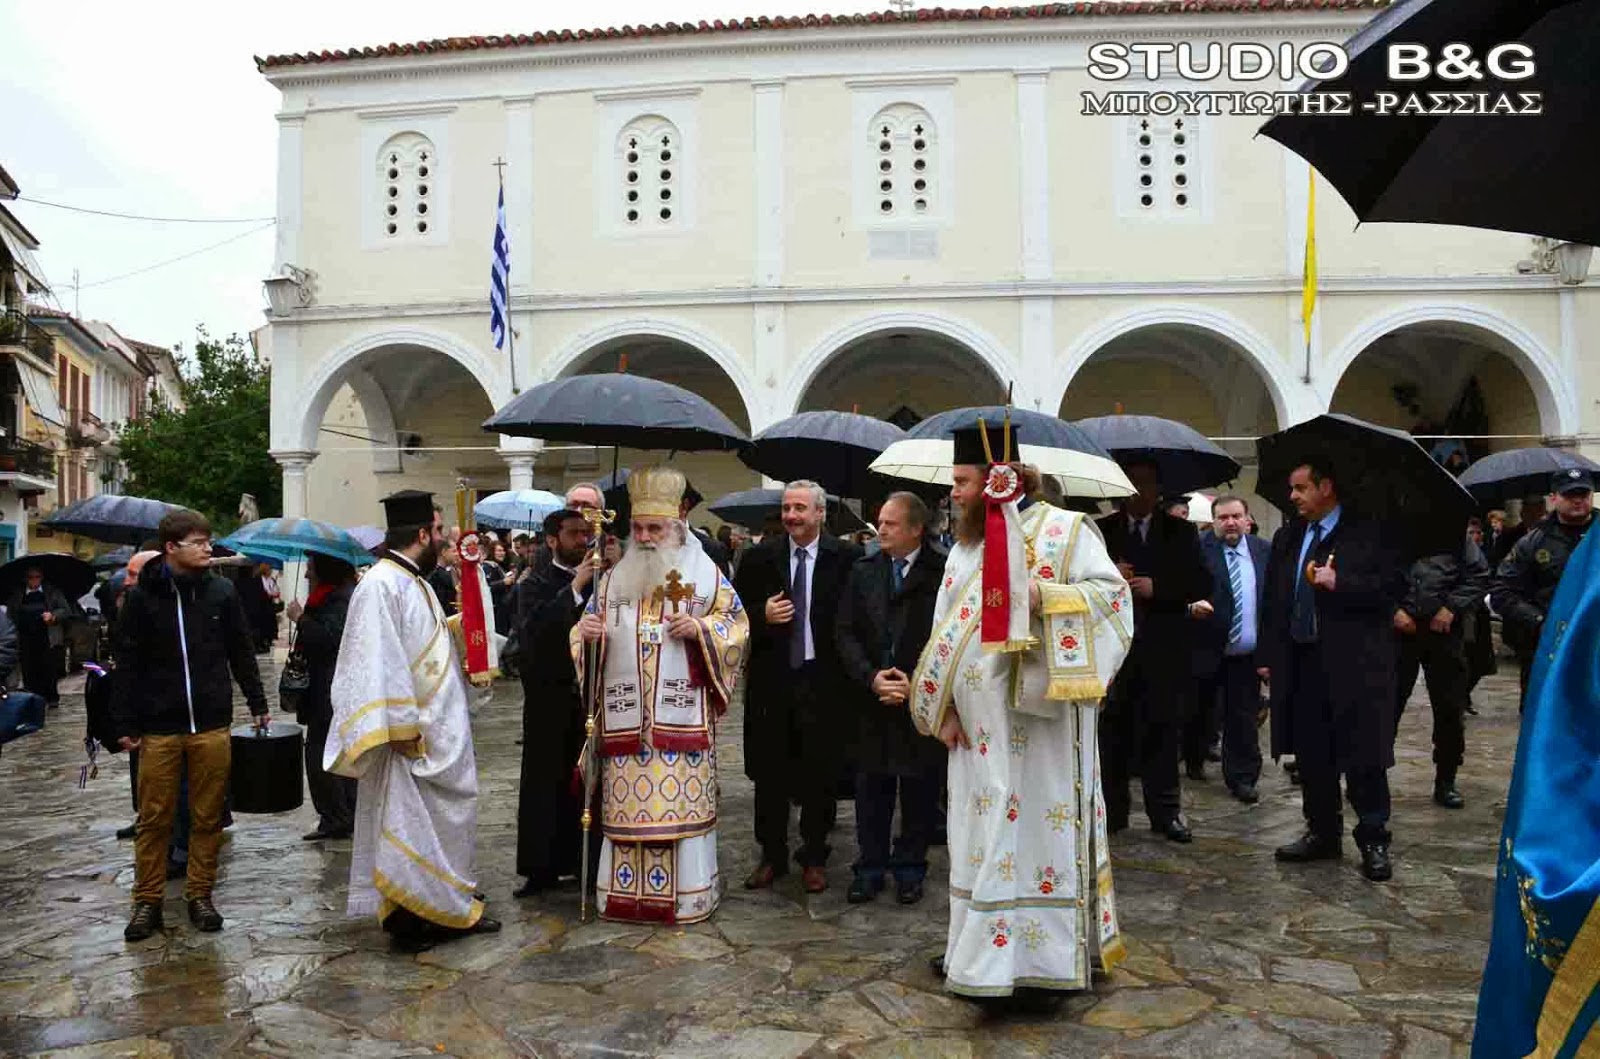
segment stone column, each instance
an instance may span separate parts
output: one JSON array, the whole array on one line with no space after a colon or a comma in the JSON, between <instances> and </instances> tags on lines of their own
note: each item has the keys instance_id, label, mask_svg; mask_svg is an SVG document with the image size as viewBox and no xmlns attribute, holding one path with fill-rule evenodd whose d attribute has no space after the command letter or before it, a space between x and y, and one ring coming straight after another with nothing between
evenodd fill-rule
<instances>
[{"instance_id":1,"label":"stone column","mask_svg":"<svg viewBox=\"0 0 1600 1059\"><path fill-rule=\"evenodd\" d=\"M520 490L534 489L534 469L537 457L535 453L525 452L502 452L501 457L509 468L509 490Z\"/></svg>"},{"instance_id":2,"label":"stone column","mask_svg":"<svg viewBox=\"0 0 1600 1059\"><path fill-rule=\"evenodd\" d=\"M282 466L283 484L282 513L284 518L298 518L307 517L308 501L306 475L308 467L318 454L315 450L294 450L286 451L274 450L269 454Z\"/></svg>"}]
</instances>

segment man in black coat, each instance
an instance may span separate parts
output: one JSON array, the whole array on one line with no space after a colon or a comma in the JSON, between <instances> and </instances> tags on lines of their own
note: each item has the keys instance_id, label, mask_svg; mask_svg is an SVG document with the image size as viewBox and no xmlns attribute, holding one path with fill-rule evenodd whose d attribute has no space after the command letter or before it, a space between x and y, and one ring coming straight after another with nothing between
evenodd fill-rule
<instances>
[{"instance_id":1,"label":"man in black coat","mask_svg":"<svg viewBox=\"0 0 1600 1059\"><path fill-rule=\"evenodd\" d=\"M899 903L910 904L922 899L927 851L936 821L939 795L947 763L947 750L937 739L917 733L908 713L910 679L929 636L946 556L923 540L929 509L912 493L896 492L883 501L878 518L878 551L855 562L839 605L836 633L838 654L852 689L850 706L860 712L853 757L856 765L856 827L859 853L847 898L850 903L868 902L883 888L885 872L893 870ZM897 788L901 807L901 833L891 856L890 842Z\"/></svg>"},{"instance_id":2,"label":"man in black coat","mask_svg":"<svg viewBox=\"0 0 1600 1059\"><path fill-rule=\"evenodd\" d=\"M836 815L837 787L844 768L849 721L848 688L833 633L840 599L852 564L861 554L857 547L822 533L826 494L817 483L798 480L784 489L782 504L783 533L774 533L743 555L735 587L749 615L751 646L745 709L745 769L755 786L755 830L763 858L745 882L747 889L766 888L787 871L790 798L799 801L802 847L797 856L807 893L826 889L827 836Z\"/></svg>"},{"instance_id":3,"label":"man in black coat","mask_svg":"<svg viewBox=\"0 0 1600 1059\"><path fill-rule=\"evenodd\" d=\"M573 774L585 737L585 712L569 647L569 636L593 590L594 570L586 555L592 543L591 525L575 510L562 510L547 516L543 526L550 562L541 564L517 586L518 637L521 644L520 675L525 695L524 707L516 872L527 880L514 896L531 896L555 885L561 877L577 874L580 864L582 797L573 787ZM599 842L594 842L590 860L598 860Z\"/></svg>"},{"instance_id":4,"label":"man in black coat","mask_svg":"<svg viewBox=\"0 0 1600 1059\"><path fill-rule=\"evenodd\" d=\"M1307 830L1300 839L1275 851L1278 861L1299 862L1342 857L1341 773L1358 820L1353 835L1362 852L1362 873L1371 881L1391 878L1388 769L1393 763L1393 703L1396 661L1393 616L1404 589L1404 568L1397 552L1385 539L1382 525L1342 507L1335 475L1324 463L1297 466L1289 478L1290 495L1300 516L1276 533L1269 562L1267 611L1263 626L1262 675L1270 684L1273 755L1293 754L1298 764Z\"/></svg>"},{"instance_id":5,"label":"man in black coat","mask_svg":"<svg viewBox=\"0 0 1600 1059\"><path fill-rule=\"evenodd\" d=\"M1572 469L1555 473L1551 483L1552 511L1521 534L1499 565L1493 579L1491 604L1502 619L1502 640L1518 655L1522 694L1525 699L1534 653L1537 648L1543 624L1566 564L1595 520L1592 475L1587 471Z\"/></svg>"},{"instance_id":6,"label":"man in black coat","mask_svg":"<svg viewBox=\"0 0 1600 1059\"><path fill-rule=\"evenodd\" d=\"M1445 808L1461 808L1465 804L1454 782L1464 755L1464 717L1471 689L1465 639L1466 620L1488 591L1489 571L1480 548L1468 537L1459 552L1426 556L1413 563L1408 573L1405 595L1393 618L1397 639L1397 673L1394 704L1394 722L1396 730L1421 671L1425 674L1433 721L1433 755L1436 768L1433 800Z\"/></svg>"},{"instance_id":7,"label":"man in black coat","mask_svg":"<svg viewBox=\"0 0 1600 1059\"><path fill-rule=\"evenodd\" d=\"M1124 467L1137 492L1124 502L1122 510L1097 522L1109 553L1130 585L1135 611L1135 632L1131 649L1109 690L1100 741L1108 829L1113 832L1126 828L1130 809L1129 776L1137 762L1150 829L1182 844L1192 841L1192 834L1181 816L1181 793L1178 768L1180 725L1192 688L1190 663L1193 631L1188 605L1211 596L1210 578L1201 558L1195 525L1158 509L1161 492L1158 468L1137 461Z\"/></svg>"},{"instance_id":8,"label":"man in black coat","mask_svg":"<svg viewBox=\"0 0 1600 1059\"><path fill-rule=\"evenodd\" d=\"M1266 592L1270 545L1247 531L1250 519L1247 501L1237 496L1221 496L1212 502L1213 531L1201 536L1201 552L1213 585L1211 596L1192 605L1191 611L1198 620L1194 656L1198 698L1196 713L1205 715L1221 700L1223 777L1231 794L1246 804L1259 801L1257 789L1262 764L1258 732L1258 716L1261 712L1261 682L1256 659ZM1184 749L1191 772L1203 769L1204 743L1194 739Z\"/></svg>"}]
</instances>

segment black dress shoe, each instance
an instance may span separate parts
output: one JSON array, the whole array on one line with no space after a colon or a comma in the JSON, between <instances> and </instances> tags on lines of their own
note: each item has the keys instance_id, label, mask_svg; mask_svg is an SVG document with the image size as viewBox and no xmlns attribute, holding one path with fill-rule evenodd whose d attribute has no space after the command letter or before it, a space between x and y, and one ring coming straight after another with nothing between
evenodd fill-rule
<instances>
[{"instance_id":1,"label":"black dress shoe","mask_svg":"<svg viewBox=\"0 0 1600 1059\"><path fill-rule=\"evenodd\" d=\"M941 954L941 956L932 957L929 962L930 969L936 976L942 979L946 977L946 972L944 958Z\"/></svg>"},{"instance_id":2,"label":"black dress shoe","mask_svg":"<svg viewBox=\"0 0 1600 1059\"><path fill-rule=\"evenodd\" d=\"M514 898L521 899L539 896L548 888L547 884L530 879L512 893Z\"/></svg>"},{"instance_id":3,"label":"black dress shoe","mask_svg":"<svg viewBox=\"0 0 1600 1059\"><path fill-rule=\"evenodd\" d=\"M872 877L857 873L853 878L847 893L847 902L851 904L860 904L872 901L882 890L884 886L882 877Z\"/></svg>"},{"instance_id":4,"label":"black dress shoe","mask_svg":"<svg viewBox=\"0 0 1600 1059\"><path fill-rule=\"evenodd\" d=\"M1389 880L1393 873L1387 844L1373 844L1362 848L1361 874L1371 881L1379 882Z\"/></svg>"},{"instance_id":5,"label":"black dress shoe","mask_svg":"<svg viewBox=\"0 0 1600 1059\"><path fill-rule=\"evenodd\" d=\"M1446 784L1436 784L1433 794L1433 801L1444 808L1459 809L1464 807L1464 800L1453 782Z\"/></svg>"},{"instance_id":6,"label":"black dress shoe","mask_svg":"<svg viewBox=\"0 0 1600 1059\"><path fill-rule=\"evenodd\" d=\"M1255 784L1239 784L1231 792L1236 799L1246 804L1256 804L1259 800L1259 794Z\"/></svg>"},{"instance_id":7,"label":"black dress shoe","mask_svg":"<svg viewBox=\"0 0 1600 1059\"><path fill-rule=\"evenodd\" d=\"M1202 782L1206 779L1204 764L1199 762L1186 764L1186 774L1187 778L1193 781Z\"/></svg>"},{"instance_id":8,"label":"black dress shoe","mask_svg":"<svg viewBox=\"0 0 1600 1059\"><path fill-rule=\"evenodd\" d=\"M1319 860L1336 860L1342 858L1342 844L1338 838L1325 838L1308 831L1294 842L1276 849L1275 858L1278 862L1301 863Z\"/></svg>"},{"instance_id":9,"label":"black dress shoe","mask_svg":"<svg viewBox=\"0 0 1600 1059\"><path fill-rule=\"evenodd\" d=\"M136 837L137 831L137 822L116 830L116 838L119 840L130 840Z\"/></svg>"},{"instance_id":10,"label":"black dress shoe","mask_svg":"<svg viewBox=\"0 0 1600 1059\"><path fill-rule=\"evenodd\" d=\"M897 899L900 904L907 905L918 903L924 897L924 889L922 880L908 879L900 881L897 885Z\"/></svg>"},{"instance_id":11,"label":"black dress shoe","mask_svg":"<svg viewBox=\"0 0 1600 1059\"><path fill-rule=\"evenodd\" d=\"M1297 762L1290 761L1285 763L1283 767L1291 783L1295 785L1300 785L1301 781L1300 772Z\"/></svg>"},{"instance_id":12,"label":"black dress shoe","mask_svg":"<svg viewBox=\"0 0 1600 1059\"><path fill-rule=\"evenodd\" d=\"M1191 843L1193 839L1191 829L1179 818L1175 817L1160 825L1152 824L1151 828L1152 832L1164 835L1168 839L1175 842L1185 844Z\"/></svg>"}]
</instances>

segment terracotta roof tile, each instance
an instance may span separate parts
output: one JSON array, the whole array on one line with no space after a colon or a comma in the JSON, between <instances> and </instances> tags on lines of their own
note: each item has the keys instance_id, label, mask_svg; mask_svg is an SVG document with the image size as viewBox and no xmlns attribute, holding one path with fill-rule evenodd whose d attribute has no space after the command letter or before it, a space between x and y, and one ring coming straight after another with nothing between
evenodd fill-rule
<instances>
[{"instance_id":1,"label":"terracotta roof tile","mask_svg":"<svg viewBox=\"0 0 1600 1059\"><path fill-rule=\"evenodd\" d=\"M935 23L1165 15L1304 13L1331 11L1375 11L1388 5L1388 0L1123 0L1083 0L1071 3L1053 3L1018 7L934 8L911 11L839 15L762 16L741 19L685 22L575 30L566 29L525 34L454 37L414 42L259 57L255 61L259 70L412 55L519 48L598 40L636 39L832 27L855 27L886 24Z\"/></svg>"}]
</instances>

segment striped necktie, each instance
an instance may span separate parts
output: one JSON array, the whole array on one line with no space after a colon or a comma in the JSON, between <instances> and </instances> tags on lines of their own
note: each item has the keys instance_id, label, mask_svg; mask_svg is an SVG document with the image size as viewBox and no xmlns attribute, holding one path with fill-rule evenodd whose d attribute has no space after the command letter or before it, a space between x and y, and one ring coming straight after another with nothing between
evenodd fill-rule
<instances>
[{"instance_id":1,"label":"striped necktie","mask_svg":"<svg viewBox=\"0 0 1600 1059\"><path fill-rule=\"evenodd\" d=\"M1228 643L1231 647L1241 642L1244 626L1243 612L1244 608L1242 572L1240 568L1238 554L1230 547L1226 552L1228 560L1229 580L1233 603L1232 615L1229 628Z\"/></svg>"}]
</instances>

